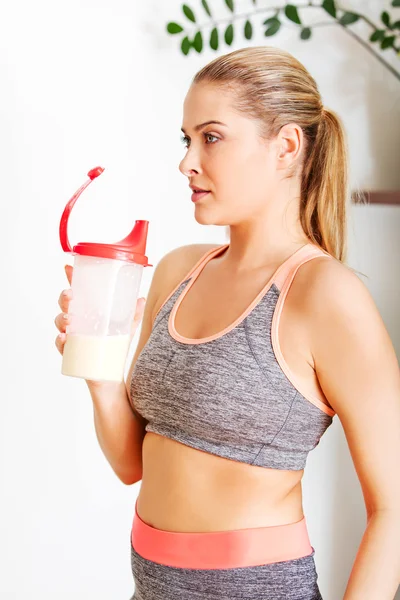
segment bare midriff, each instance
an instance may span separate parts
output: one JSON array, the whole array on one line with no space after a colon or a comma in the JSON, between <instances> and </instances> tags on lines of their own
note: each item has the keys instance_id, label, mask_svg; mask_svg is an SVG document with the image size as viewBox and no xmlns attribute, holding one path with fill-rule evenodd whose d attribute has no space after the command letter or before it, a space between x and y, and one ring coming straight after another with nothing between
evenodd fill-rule
<instances>
[{"instance_id":1,"label":"bare midriff","mask_svg":"<svg viewBox=\"0 0 400 600\"><path fill-rule=\"evenodd\" d=\"M146 523L159 529L178 532L196 532L219 531L286 524L300 521L303 516L301 480L304 470L292 471L273 469L251 465L218 456L193 448L152 432L147 432L143 442L143 475L137 503L137 509L140 516Z\"/></svg>"}]
</instances>

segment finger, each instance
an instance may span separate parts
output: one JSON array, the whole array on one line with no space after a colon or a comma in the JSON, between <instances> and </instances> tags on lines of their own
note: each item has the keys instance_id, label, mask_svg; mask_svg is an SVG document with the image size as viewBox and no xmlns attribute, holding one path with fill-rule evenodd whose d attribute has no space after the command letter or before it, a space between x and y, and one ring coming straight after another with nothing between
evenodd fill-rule
<instances>
[{"instance_id":1,"label":"finger","mask_svg":"<svg viewBox=\"0 0 400 600\"><path fill-rule=\"evenodd\" d=\"M70 265L65 265L64 269L65 269L66 274L69 284L72 285L72 283L73 267Z\"/></svg>"},{"instance_id":2,"label":"finger","mask_svg":"<svg viewBox=\"0 0 400 600\"><path fill-rule=\"evenodd\" d=\"M65 333L61 333L56 337L55 343L57 350L61 353L59 354L63 354L66 339L66 335Z\"/></svg>"},{"instance_id":3,"label":"finger","mask_svg":"<svg viewBox=\"0 0 400 600\"><path fill-rule=\"evenodd\" d=\"M58 303L62 311L66 313L68 312L69 304L72 298L72 290L70 289L66 289L61 292L61 293L59 297Z\"/></svg>"},{"instance_id":4,"label":"finger","mask_svg":"<svg viewBox=\"0 0 400 600\"><path fill-rule=\"evenodd\" d=\"M143 316L146 300L143 296L142 298L139 298L137 302L135 311L134 320L135 323L139 323L141 320Z\"/></svg>"},{"instance_id":5,"label":"finger","mask_svg":"<svg viewBox=\"0 0 400 600\"><path fill-rule=\"evenodd\" d=\"M132 324L131 334L133 338L133 336L139 324L142 319L146 301L146 297L142 297L137 300L137 301L135 313Z\"/></svg>"},{"instance_id":6,"label":"finger","mask_svg":"<svg viewBox=\"0 0 400 600\"><path fill-rule=\"evenodd\" d=\"M60 332L66 332L66 327L69 323L69 315L66 313L62 313L58 315L57 315L54 321L57 328Z\"/></svg>"},{"instance_id":7,"label":"finger","mask_svg":"<svg viewBox=\"0 0 400 600\"><path fill-rule=\"evenodd\" d=\"M137 312L141 313L143 312L146 301L146 298L144 297L140 297L142 298L138 298L136 305L135 315Z\"/></svg>"}]
</instances>

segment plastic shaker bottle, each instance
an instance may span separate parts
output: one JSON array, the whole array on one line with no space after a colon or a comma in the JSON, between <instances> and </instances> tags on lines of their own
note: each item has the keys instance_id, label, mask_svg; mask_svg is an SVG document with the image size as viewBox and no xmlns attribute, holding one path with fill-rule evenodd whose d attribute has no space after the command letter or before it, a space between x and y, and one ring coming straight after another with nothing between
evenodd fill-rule
<instances>
[{"instance_id":1,"label":"plastic shaker bottle","mask_svg":"<svg viewBox=\"0 0 400 600\"><path fill-rule=\"evenodd\" d=\"M131 337L131 331L144 266L151 266L145 256L148 227L148 220L136 220L134 227L128 236L116 244L91 243L81 242L71 248L67 233L68 220L72 209L77 199L85 188L105 170L101 167L96 167L88 172L88 179L77 191L67 204L61 217L59 233L62 249L74 255L74 269L71 283L72 297L69 307L70 322L66 329L66 342L64 347L61 372L65 375L100 381L123 381L125 364Z\"/></svg>"}]
</instances>

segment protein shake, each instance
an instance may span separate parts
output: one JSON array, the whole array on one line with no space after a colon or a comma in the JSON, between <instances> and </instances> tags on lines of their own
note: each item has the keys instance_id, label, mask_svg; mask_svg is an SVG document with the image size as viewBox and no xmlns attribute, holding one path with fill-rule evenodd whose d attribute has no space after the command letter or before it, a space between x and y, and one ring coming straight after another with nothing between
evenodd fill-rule
<instances>
[{"instance_id":1,"label":"protein shake","mask_svg":"<svg viewBox=\"0 0 400 600\"><path fill-rule=\"evenodd\" d=\"M148 220L136 220L130 235L115 244L89 243L82 242L71 248L67 233L68 220L73 206L84 189L105 170L101 167L97 167L88 172L89 180L75 193L68 203L61 218L60 227L60 239L63 250L74 255L74 266L71 284L72 298L69 307L70 322L66 329L66 342L64 347L61 373L65 375L98 381L122 381L124 377L124 369L131 338L131 331L144 266L151 266L145 254L148 228Z\"/></svg>"}]
</instances>

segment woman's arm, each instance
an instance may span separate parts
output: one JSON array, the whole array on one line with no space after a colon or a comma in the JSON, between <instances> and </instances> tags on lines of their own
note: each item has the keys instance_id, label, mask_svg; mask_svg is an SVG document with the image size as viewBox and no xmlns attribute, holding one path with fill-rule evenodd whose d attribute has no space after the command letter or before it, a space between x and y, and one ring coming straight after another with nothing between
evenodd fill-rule
<instances>
[{"instance_id":1,"label":"woman's arm","mask_svg":"<svg viewBox=\"0 0 400 600\"><path fill-rule=\"evenodd\" d=\"M142 462L141 455L144 430L142 423L133 412L130 406L125 383L104 382L100 383L87 381L89 390L93 403L94 424L97 438L102 451L108 462L119 479L128 486L142 479L141 468Z\"/></svg>"},{"instance_id":2,"label":"woman's arm","mask_svg":"<svg viewBox=\"0 0 400 600\"><path fill-rule=\"evenodd\" d=\"M362 490L366 506L367 526L357 553L343 600L393 600L400 581L400 370L392 343L381 317L367 288L351 270L335 260L310 261L308 276L309 286L302 308L309 330L311 351L318 380L327 399L336 412L342 424Z\"/></svg>"},{"instance_id":3,"label":"woman's arm","mask_svg":"<svg viewBox=\"0 0 400 600\"><path fill-rule=\"evenodd\" d=\"M127 485L131 485L142 479L142 446L145 433L146 422L131 404L129 386L134 366L139 355L146 343L152 330L154 313L164 277L165 263L169 261L164 256L155 268L144 308L142 323L139 340L125 382L86 382L93 402L94 421L97 438L101 448L110 465L120 480ZM136 322L134 326L136 330L142 317L141 313L135 315Z\"/></svg>"}]
</instances>

